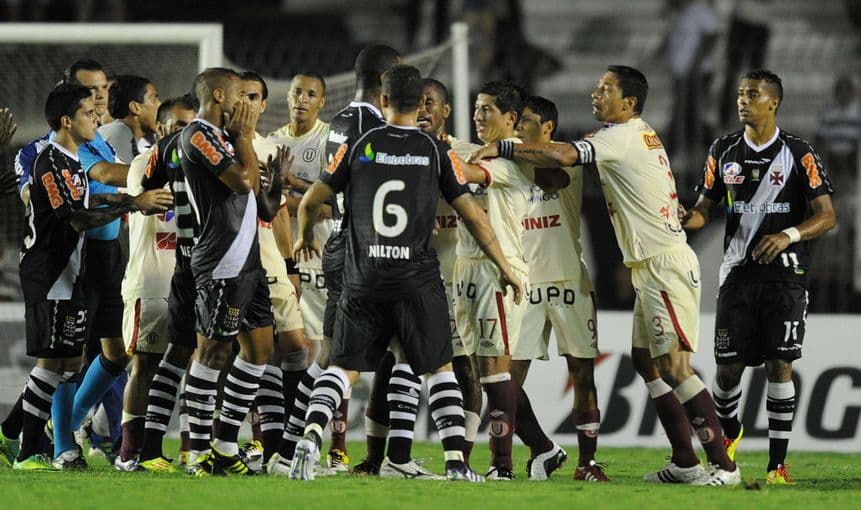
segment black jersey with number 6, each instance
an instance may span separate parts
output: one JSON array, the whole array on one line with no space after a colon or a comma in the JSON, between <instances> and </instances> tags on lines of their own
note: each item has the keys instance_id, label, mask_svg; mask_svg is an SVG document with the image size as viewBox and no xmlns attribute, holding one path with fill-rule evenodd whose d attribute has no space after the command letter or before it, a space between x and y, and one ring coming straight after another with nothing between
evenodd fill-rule
<instances>
[{"instance_id":1,"label":"black jersey with number 6","mask_svg":"<svg viewBox=\"0 0 861 510\"><path fill-rule=\"evenodd\" d=\"M700 185L700 194L714 201L725 203L727 215L724 247L726 252L720 269L720 283L741 277L748 281L805 281L810 264L810 241L805 241L792 244L769 264L759 264L752 259L752 252L764 235L777 233L801 223L811 215L810 200L833 193L830 179L817 152L803 139L777 129L774 137L763 145L757 146L741 130L715 140L710 148Z\"/></svg>"},{"instance_id":2,"label":"black jersey with number 6","mask_svg":"<svg viewBox=\"0 0 861 510\"><path fill-rule=\"evenodd\" d=\"M447 147L415 128L387 126L369 130L352 145L342 144L320 179L336 192L345 192L348 207L344 232L347 239L343 287L353 295L380 301L388 301L440 282L439 263L431 242L439 193L449 202L469 191L462 172L456 174Z\"/></svg>"}]
</instances>

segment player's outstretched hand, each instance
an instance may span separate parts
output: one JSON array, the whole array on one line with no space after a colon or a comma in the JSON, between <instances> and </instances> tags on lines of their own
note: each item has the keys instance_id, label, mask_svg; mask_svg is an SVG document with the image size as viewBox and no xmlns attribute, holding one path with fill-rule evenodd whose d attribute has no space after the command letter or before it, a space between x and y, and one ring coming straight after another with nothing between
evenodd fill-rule
<instances>
[{"instance_id":1,"label":"player's outstretched hand","mask_svg":"<svg viewBox=\"0 0 861 510\"><path fill-rule=\"evenodd\" d=\"M9 108L0 109L0 153L3 153L11 140L17 129L17 125Z\"/></svg>"},{"instance_id":2,"label":"player's outstretched hand","mask_svg":"<svg viewBox=\"0 0 861 510\"><path fill-rule=\"evenodd\" d=\"M281 146L278 149L275 155L268 155L267 163L268 170L272 172L274 178L280 179L282 183L288 182L290 170L294 161L294 158L289 148Z\"/></svg>"},{"instance_id":3,"label":"player's outstretched hand","mask_svg":"<svg viewBox=\"0 0 861 510\"><path fill-rule=\"evenodd\" d=\"M523 288L521 280L514 274L510 267L507 267L501 273L501 282L504 293L507 293L507 287L511 287L514 293L514 297L515 303L519 305L521 302L523 294Z\"/></svg>"},{"instance_id":4,"label":"player's outstretched hand","mask_svg":"<svg viewBox=\"0 0 861 510\"><path fill-rule=\"evenodd\" d=\"M766 235L762 238L753 251L752 256L755 261L762 264L769 264L792 243L788 235L780 231L779 233Z\"/></svg>"},{"instance_id":5,"label":"player's outstretched hand","mask_svg":"<svg viewBox=\"0 0 861 510\"><path fill-rule=\"evenodd\" d=\"M137 206L138 210L145 215L157 214L169 210L173 205L173 196L171 192L163 189L152 190L146 191L136 196L133 200Z\"/></svg>"},{"instance_id":6,"label":"player's outstretched hand","mask_svg":"<svg viewBox=\"0 0 861 510\"><path fill-rule=\"evenodd\" d=\"M309 261L314 257L321 257L320 247L316 240L312 237L308 243L301 234L300 236L294 244L293 257L296 261Z\"/></svg>"},{"instance_id":7,"label":"player's outstretched hand","mask_svg":"<svg viewBox=\"0 0 861 510\"><path fill-rule=\"evenodd\" d=\"M256 126L259 116L259 112L254 111L246 100L241 100L235 104L233 115L224 114L225 125L225 129L232 137L237 138L243 137L248 138L253 138L256 130Z\"/></svg>"},{"instance_id":8,"label":"player's outstretched hand","mask_svg":"<svg viewBox=\"0 0 861 510\"><path fill-rule=\"evenodd\" d=\"M499 156L498 148L498 144L492 143L484 146L475 151L469 158L469 163L476 163L484 159L490 159L495 158Z\"/></svg>"}]
</instances>

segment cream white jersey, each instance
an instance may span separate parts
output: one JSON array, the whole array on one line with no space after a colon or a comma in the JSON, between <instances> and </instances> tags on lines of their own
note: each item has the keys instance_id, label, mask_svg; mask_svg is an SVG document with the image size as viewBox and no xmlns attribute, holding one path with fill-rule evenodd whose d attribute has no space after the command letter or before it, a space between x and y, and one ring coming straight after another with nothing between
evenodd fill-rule
<instances>
[{"instance_id":1,"label":"cream white jersey","mask_svg":"<svg viewBox=\"0 0 861 510\"><path fill-rule=\"evenodd\" d=\"M288 277L285 262L276 242L271 223L258 218L258 241L259 245L261 262L266 272L267 278L276 278L281 282L288 282ZM278 145L263 137L257 134L252 142L253 147L259 161L266 162L270 155L274 157L278 149Z\"/></svg>"},{"instance_id":2,"label":"cream white jersey","mask_svg":"<svg viewBox=\"0 0 861 510\"><path fill-rule=\"evenodd\" d=\"M526 166L522 169L515 162L499 158L479 162L479 164L487 175L487 184L476 189L474 194L481 208L487 212L488 218L505 257L512 266L526 274L529 268L524 258L522 241L523 221L528 209L528 198L532 184L531 167ZM458 240L456 250L457 257L470 258L487 258L463 222L458 223ZM510 139L518 144L520 139Z\"/></svg>"},{"instance_id":3,"label":"cream white jersey","mask_svg":"<svg viewBox=\"0 0 861 510\"><path fill-rule=\"evenodd\" d=\"M458 238L458 225L460 221L456 211L441 197L437 205L436 217L438 228L438 233L433 239L433 245L439 259L441 273L445 282L453 283L454 264L456 259L456 249ZM458 140L452 137L450 140L452 148L460 159L465 160L481 146Z\"/></svg>"},{"instance_id":4,"label":"cream white jersey","mask_svg":"<svg viewBox=\"0 0 861 510\"><path fill-rule=\"evenodd\" d=\"M582 256L580 213L582 202L582 194L583 180L582 167L562 169L571 177L569 185L553 193L546 193L539 187L533 184L530 191L527 214L523 221L523 243L524 255L529 265L529 280L531 284L567 281L578 281L583 277L585 265Z\"/></svg>"},{"instance_id":5,"label":"cream white jersey","mask_svg":"<svg viewBox=\"0 0 861 510\"><path fill-rule=\"evenodd\" d=\"M572 142L579 152L581 164L596 163L610 217L625 264L630 265L686 244L686 235L681 226L677 214L679 202L676 186L667 154L654 129L640 118L634 118L622 124L609 124L581 140Z\"/></svg>"},{"instance_id":6,"label":"cream white jersey","mask_svg":"<svg viewBox=\"0 0 861 510\"><path fill-rule=\"evenodd\" d=\"M176 231L175 212L170 210L162 214L146 216L139 212L130 213L128 218L129 238L129 259L126 269L121 291L124 300L167 298L170 292L170 283L175 268L177 235ZM143 192L142 180L154 151L150 149L132 159L128 173L126 189L130 195L137 195Z\"/></svg>"},{"instance_id":7,"label":"cream white jersey","mask_svg":"<svg viewBox=\"0 0 861 510\"><path fill-rule=\"evenodd\" d=\"M275 144L289 148L294 156L294 162L289 173L308 182L313 182L319 179L320 172L327 166L326 155L326 145L329 134L329 124L318 119L310 131L300 136L294 136L292 126L288 124L268 135L267 139ZM314 226L314 235L320 247L325 246L333 230L334 222L330 218L321 221ZM318 256L309 261L297 261L298 267L305 269L316 269L322 271L322 261ZM298 238L298 223L296 217L292 215L291 222L294 243ZM291 190L291 195L297 198L301 198L302 194Z\"/></svg>"}]
</instances>

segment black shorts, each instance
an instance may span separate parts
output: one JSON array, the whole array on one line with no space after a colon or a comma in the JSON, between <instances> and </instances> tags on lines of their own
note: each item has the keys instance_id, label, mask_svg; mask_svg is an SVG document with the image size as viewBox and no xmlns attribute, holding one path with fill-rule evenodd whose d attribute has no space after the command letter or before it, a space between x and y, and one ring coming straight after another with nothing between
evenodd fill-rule
<instances>
[{"instance_id":1,"label":"black shorts","mask_svg":"<svg viewBox=\"0 0 861 510\"><path fill-rule=\"evenodd\" d=\"M801 358L805 327L808 296L805 284L793 282L765 282L735 283L725 283L719 290L715 326L715 357L718 364L744 363L748 366L758 366L767 360L781 360L790 361Z\"/></svg>"},{"instance_id":2,"label":"black shorts","mask_svg":"<svg viewBox=\"0 0 861 510\"><path fill-rule=\"evenodd\" d=\"M339 311L335 320L331 364L350 370L363 371L374 371L385 354L393 334L398 337L408 363L417 375L428 373L450 362L453 356L452 341L449 319L448 303L443 285L441 281L410 296L389 302L374 302L367 299L350 297L349 292L345 289L339 302Z\"/></svg>"},{"instance_id":3,"label":"black shorts","mask_svg":"<svg viewBox=\"0 0 861 510\"><path fill-rule=\"evenodd\" d=\"M263 270L244 272L235 278L209 280L197 286L195 303L197 332L211 340L230 341L241 331L248 331L273 325L274 318L266 276Z\"/></svg>"},{"instance_id":4,"label":"black shorts","mask_svg":"<svg viewBox=\"0 0 861 510\"><path fill-rule=\"evenodd\" d=\"M109 241L89 239L86 242L86 262L83 283L84 302L88 312L89 322L87 337L89 341L97 345L100 338L122 338L123 303L121 288L126 266L126 261L122 254L119 240L115 239Z\"/></svg>"},{"instance_id":5,"label":"black shorts","mask_svg":"<svg viewBox=\"0 0 861 510\"><path fill-rule=\"evenodd\" d=\"M40 358L73 358L81 355L85 344L87 324L87 310L81 297L76 295L72 300L51 300L47 299L25 304L26 343L28 355Z\"/></svg>"},{"instance_id":6,"label":"black shorts","mask_svg":"<svg viewBox=\"0 0 861 510\"><path fill-rule=\"evenodd\" d=\"M196 348L195 311L195 282L190 269L182 270L178 269L172 277L168 305L168 320L167 331L169 343L190 348Z\"/></svg>"}]
</instances>

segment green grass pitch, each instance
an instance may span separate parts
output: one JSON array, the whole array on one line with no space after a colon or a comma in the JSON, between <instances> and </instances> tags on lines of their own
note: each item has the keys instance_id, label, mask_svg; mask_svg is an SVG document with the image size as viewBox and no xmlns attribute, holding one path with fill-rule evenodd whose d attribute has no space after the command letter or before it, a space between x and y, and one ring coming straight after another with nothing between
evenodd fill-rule
<instances>
[{"instance_id":1,"label":"green grass pitch","mask_svg":"<svg viewBox=\"0 0 861 510\"><path fill-rule=\"evenodd\" d=\"M184 475L163 476L113 471L101 457L89 457L91 469L85 472L21 473L8 470L0 471L0 508L8 510L42 509L198 509L284 509L315 508L350 509L464 510L480 508L530 510L534 508L572 509L619 508L638 510L729 509L861 509L861 454L790 452L790 471L797 483L793 486L766 486L764 469L768 459L766 452L745 452L743 442L737 458L746 484L738 487L700 487L651 485L641 481L643 473L663 467L667 449L599 448L599 460L606 463L611 484L596 484L573 481L577 446L567 448L573 459L546 482L528 482L524 472L528 449L515 447L517 481L482 484L374 479L345 476L319 479L313 482L299 482L277 477L191 479ZM443 462L439 446L433 442L414 445L413 456L424 459L432 470L443 473ZM487 465L489 453L485 445L477 445L471 463L480 470ZM351 460L358 463L364 451L363 443L350 443ZM176 452L177 443L169 440L165 451Z\"/></svg>"}]
</instances>

